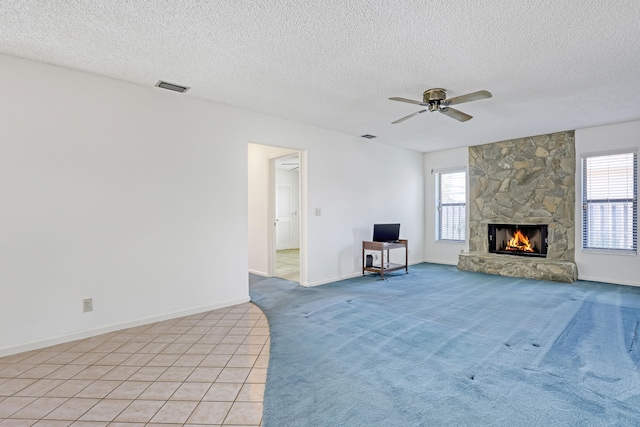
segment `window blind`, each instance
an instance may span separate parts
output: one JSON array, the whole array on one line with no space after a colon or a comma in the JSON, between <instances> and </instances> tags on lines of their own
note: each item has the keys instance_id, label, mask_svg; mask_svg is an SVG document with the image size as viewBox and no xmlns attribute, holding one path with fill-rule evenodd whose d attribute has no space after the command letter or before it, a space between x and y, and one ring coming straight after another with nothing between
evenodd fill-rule
<instances>
[{"instance_id":1,"label":"window blind","mask_svg":"<svg viewBox=\"0 0 640 427\"><path fill-rule=\"evenodd\" d=\"M465 237L466 219L465 215L466 191L466 171L459 171L436 173L436 192L437 196L436 225L436 239L441 240L464 241Z\"/></svg>"},{"instance_id":2,"label":"window blind","mask_svg":"<svg viewBox=\"0 0 640 427\"><path fill-rule=\"evenodd\" d=\"M637 219L637 151L616 154L587 156L582 159L583 187L583 222L582 237L583 249L591 249L617 251L637 253L637 238L638 234Z\"/></svg>"}]
</instances>

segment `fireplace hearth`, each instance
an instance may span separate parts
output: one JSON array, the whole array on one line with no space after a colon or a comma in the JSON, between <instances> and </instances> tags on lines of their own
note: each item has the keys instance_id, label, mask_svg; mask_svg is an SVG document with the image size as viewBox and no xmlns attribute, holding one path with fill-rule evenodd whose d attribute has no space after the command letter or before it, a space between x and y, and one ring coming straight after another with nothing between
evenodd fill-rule
<instances>
[{"instance_id":1,"label":"fireplace hearth","mask_svg":"<svg viewBox=\"0 0 640 427\"><path fill-rule=\"evenodd\" d=\"M548 248L548 225L544 224L525 225L519 224L488 224L488 246L489 252L493 253L522 256L541 257L546 257Z\"/></svg>"}]
</instances>

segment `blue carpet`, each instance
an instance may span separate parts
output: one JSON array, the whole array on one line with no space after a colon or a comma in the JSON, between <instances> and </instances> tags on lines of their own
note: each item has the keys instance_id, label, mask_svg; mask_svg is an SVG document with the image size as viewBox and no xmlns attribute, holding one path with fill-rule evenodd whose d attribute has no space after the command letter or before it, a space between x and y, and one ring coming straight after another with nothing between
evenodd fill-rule
<instances>
[{"instance_id":1,"label":"blue carpet","mask_svg":"<svg viewBox=\"0 0 640 427\"><path fill-rule=\"evenodd\" d=\"M264 427L319 426L563 426L640 425L640 342L640 289L578 280L573 285L460 271L448 265L422 264L411 267L408 275L393 272L383 281L377 276L365 276L308 289L281 279L250 276L250 296L267 316L271 333L271 352L264 401Z\"/></svg>"}]
</instances>

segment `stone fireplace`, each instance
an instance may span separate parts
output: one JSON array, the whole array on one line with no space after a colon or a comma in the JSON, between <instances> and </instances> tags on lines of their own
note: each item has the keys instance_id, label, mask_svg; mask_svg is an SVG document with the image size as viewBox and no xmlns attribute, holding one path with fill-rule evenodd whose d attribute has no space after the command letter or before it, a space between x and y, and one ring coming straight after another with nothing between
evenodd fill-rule
<instances>
[{"instance_id":1,"label":"stone fireplace","mask_svg":"<svg viewBox=\"0 0 640 427\"><path fill-rule=\"evenodd\" d=\"M477 146L469 147L469 180L470 184L469 209L469 252L459 255L458 269L510 276L569 282L577 281L577 268L575 262L575 148L573 130L551 134L511 140ZM516 234L517 228L528 239L533 241L537 248L533 252L524 249L525 245ZM507 241L517 237L515 250L507 248Z\"/></svg>"}]
</instances>

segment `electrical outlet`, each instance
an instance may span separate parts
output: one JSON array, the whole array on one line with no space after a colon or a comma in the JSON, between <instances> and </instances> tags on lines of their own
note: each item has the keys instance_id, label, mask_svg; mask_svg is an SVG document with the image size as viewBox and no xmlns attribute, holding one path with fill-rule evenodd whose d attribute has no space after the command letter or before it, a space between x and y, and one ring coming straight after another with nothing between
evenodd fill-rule
<instances>
[{"instance_id":1,"label":"electrical outlet","mask_svg":"<svg viewBox=\"0 0 640 427\"><path fill-rule=\"evenodd\" d=\"M322 215L322 211L321 208L315 208L315 214L316 216L320 216Z\"/></svg>"},{"instance_id":2,"label":"electrical outlet","mask_svg":"<svg viewBox=\"0 0 640 427\"><path fill-rule=\"evenodd\" d=\"M93 311L92 303L92 299L90 298L88 299L84 299L83 302L83 312L89 312Z\"/></svg>"}]
</instances>

